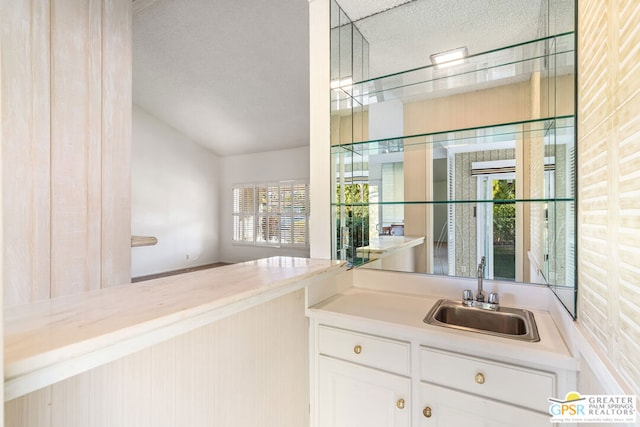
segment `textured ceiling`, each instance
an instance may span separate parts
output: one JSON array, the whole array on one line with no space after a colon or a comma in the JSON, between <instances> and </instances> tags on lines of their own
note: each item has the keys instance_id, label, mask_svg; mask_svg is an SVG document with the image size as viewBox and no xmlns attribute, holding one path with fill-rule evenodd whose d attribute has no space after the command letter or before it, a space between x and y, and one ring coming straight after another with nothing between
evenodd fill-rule
<instances>
[{"instance_id":1,"label":"textured ceiling","mask_svg":"<svg viewBox=\"0 0 640 427\"><path fill-rule=\"evenodd\" d=\"M465 46L471 55L535 39L548 34L573 30L572 0L494 0L489 1L471 0L340 0L339 4L350 19L356 21L356 25L369 44L370 54L369 77L376 77L431 64L429 55ZM551 19L546 16L550 1L554 12ZM376 13L376 9L381 11L385 13ZM552 17L560 15L563 19Z\"/></svg>"},{"instance_id":2,"label":"textured ceiling","mask_svg":"<svg viewBox=\"0 0 640 427\"><path fill-rule=\"evenodd\" d=\"M309 122L308 65L308 0L134 0L133 92L134 102L172 127L221 156L267 151L308 145ZM552 33L572 30L572 0L340 0L339 4L358 27L370 45L370 76L378 76L429 64L429 54L464 46L473 54L533 39L540 35L547 24L545 13L547 1L552 1L554 10L567 17L547 21Z\"/></svg>"},{"instance_id":3,"label":"textured ceiling","mask_svg":"<svg viewBox=\"0 0 640 427\"><path fill-rule=\"evenodd\" d=\"M192 0L136 0L134 4L133 49L133 98L135 103L193 140L209 148L220 156L274 150L308 145L309 129L308 0L252 0L230 1Z\"/></svg>"}]
</instances>

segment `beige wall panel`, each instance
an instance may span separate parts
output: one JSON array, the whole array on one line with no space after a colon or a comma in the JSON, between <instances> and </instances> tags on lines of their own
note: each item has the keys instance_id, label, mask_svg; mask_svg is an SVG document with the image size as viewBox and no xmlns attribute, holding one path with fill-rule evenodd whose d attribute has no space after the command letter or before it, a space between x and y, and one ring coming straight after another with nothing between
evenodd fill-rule
<instances>
[{"instance_id":1,"label":"beige wall panel","mask_svg":"<svg viewBox=\"0 0 640 427\"><path fill-rule=\"evenodd\" d=\"M638 47L640 39L640 3L633 1L591 1L579 2L579 133L578 215L579 275L578 311L579 321L598 347L602 349L610 364L627 383L629 392L640 393L640 372L636 362L640 359L639 333L640 321L640 262L638 258L640 234L640 221L638 217L640 184L640 120L637 115L640 110L640 51Z\"/></svg>"},{"instance_id":2,"label":"beige wall panel","mask_svg":"<svg viewBox=\"0 0 640 427\"><path fill-rule=\"evenodd\" d=\"M48 427L53 426L51 416L52 407L51 402L51 387L47 387L30 394L22 398L9 401L4 405L5 417L5 427L16 425L27 427L47 426ZM19 420L19 424L14 424Z\"/></svg>"},{"instance_id":3,"label":"beige wall panel","mask_svg":"<svg viewBox=\"0 0 640 427\"><path fill-rule=\"evenodd\" d=\"M52 282L51 296L58 296L98 288L100 284L100 217L96 214L100 208L100 180L101 90L100 72L101 68L101 4L96 0L78 3L74 0L57 0L52 4L51 17L52 84L51 109L52 124L51 129L51 218L52 222L51 243Z\"/></svg>"},{"instance_id":4,"label":"beige wall panel","mask_svg":"<svg viewBox=\"0 0 640 427\"><path fill-rule=\"evenodd\" d=\"M640 264L637 260L640 249L640 204L640 139L640 93L636 92L635 96L627 101L613 116L613 125L617 133L617 150L618 158L617 165L618 177L616 185L618 193L617 205L614 209L617 230L612 239L617 237L618 246L615 259L617 288L614 296L619 302L615 314L618 318L619 326L617 341L619 348L614 348L614 360L618 361L621 372L635 390L640 390L640 368L637 361L640 356L640 334L638 326L640 325Z\"/></svg>"},{"instance_id":5,"label":"beige wall panel","mask_svg":"<svg viewBox=\"0 0 640 427\"><path fill-rule=\"evenodd\" d=\"M481 126L493 124L528 120L530 116L530 86L528 81L516 84L468 93L405 104L404 108L405 122L405 135L411 135L432 132Z\"/></svg>"},{"instance_id":6,"label":"beige wall panel","mask_svg":"<svg viewBox=\"0 0 640 427\"><path fill-rule=\"evenodd\" d=\"M578 3L579 12L578 51L579 100L578 113L580 122L578 128L579 135L587 135L607 117L613 109L609 96L611 87L609 75L610 69L609 47L607 43L609 27L607 1L587 1Z\"/></svg>"},{"instance_id":7,"label":"beige wall panel","mask_svg":"<svg viewBox=\"0 0 640 427\"><path fill-rule=\"evenodd\" d=\"M339 135L338 144L347 144L351 143L355 141L353 130L353 115L346 115L344 116L340 116L339 123Z\"/></svg>"},{"instance_id":8,"label":"beige wall panel","mask_svg":"<svg viewBox=\"0 0 640 427\"><path fill-rule=\"evenodd\" d=\"M89 381L91 390L99 389L99 394L107 396L111 395L124 397L120 399L100 399L92 400L89 410L89 426L96 426L104 425L104 419L111 419L111 426L120 426L125 425L124 419L125 413L124 409L126 406L131 407L133 402L129 402L124 398L126 389L120 378L124 375L124 364L122 359L93 370L89 374Z\"/></svg>"},{"instance_id":9,"label":"beige wall panel","mask_svg":"<svg viewBox=\"0 0 640 427\"><path fill-rule=\"evenodd\" d=\"M122 390L122 426L128 426L151 427L151 417L149 416L155 408L153 399L151 399L152 392L153 380L150 351L141 351L122 359L122 371L113 376L114 380L113 385L114 390ZM111 363L101 368L108 373L112 368ZM119 386L114 385L119 382Z\"/></svg>"},{"instance_id":10,"label":"beige wall panel","mask_svg":"<svg viewBox=\"0 0 640 427\"><path fill-rule=\"evenodd\" d=\"M353 118L353 137L355 142L367 141L369 138L369 126L368 111L361 111L363 112L354 113Z\"/></svg>"},{"instance_id":11,"label":"beige wall panel","mask_svg":"<svg viewBox=\"0 0 640 427\"><path fill-rule=\"evenodd\" d=\"M132 127L132 73L131 69L132 55L132 2L128 0L105 0L103 12L102 67L102 149L101 180L102 184L101 227L102 233L95 241L101 241L102 270L101 287L130 283L131 275L131 250L130 246L131 226L131 149Z\"/></svg>"},{"instance_id":12,"label":"beige wall panel","mask_svg":"<svg viewBox=\"0 0 640 427\"><path fill-rule=\"evenodd\" d=\"M575 108L574 102L575 90L575 75L563 75L558 77L550 84L549 78L545 78L541 79L540 98L540 117L544 117L573 115ZM555 100L555 104L549 103L549 99ZM553 110L555 107L555 113Z\"/></svg>"},{"instance_id":13,"label":"beige wall panel","mask_svg":"<svg viewBox=\"0 0 640 427\"><path fill-rule=\"evenodd\" d=\"M614 28L618 31L616 35L618 39L617 48L618 61L616 61L618 77L614 80L615 86L614 98L616 105L621 105L629 98L637 94L640 89L640 65L638 49L640 45L640 14L638 10L638 2L633 0L619 1L615 11L617 24Z\"/></svg>"},{"instance_id":14,"label":"beige wall panel","mask_svg":"<svg viewBox=\"0 0 640 427\"><path fill-rule=\"evenodd\" d=\"M258 426L303 427L308 425L309 386L308 357L308 330L304 312L304 291L300 290L222 320L51 386L50 407L45 391L38 391L6 403L8 425L15 427L49 427L53 426L76 427L173 427L178 426L201 427L219 426L250 427ZM53 423L49 423L46 412L51 412Z\"/></svg>"},{"instance_id":15,"label":"beige wall panel","mask_svg":"<svg viewBox=\"0 0 640 427\"><path fill-rule=\"evenodd\" d=\"M433 199L433 188L430 184L433 180L433 163L432 152L428 144L418 144L404 150L404 180L412 185L404 185L404 201L425 201ZM433 243L435 239L433 235L433 229L431 225L431 219L433 215L433 209L432 205L414 204L404 205L404 234L408 236L425 236L425 243L415 248L415 272L428 273L433 272Z\"/></svg>"},{"instance_id":16,"label":"beige wall panel","mask_svg":"<svg viewBox=\"0 0 640 427\"><path fill-rule=\"evenodd\" d=\"M348 144L355 142L368 141L368 111L355 113L341 116L337 114L333 114L331 117L331 145Z\"/></svg>"},{"instance_id":17,"label":"beige wall panel","mask_svg":"<svg viewBox=\"0 0 640 427\"><path fill-rule=\"evenodd\" d=\"M334 114L330 116L330 145L340 145L340 136L341 118L338 114Z\"/></svg>"},{"instance_id":18,"label":"beige wall panel","mask_svg":"<svg viewBox=\"0 0 640 427\"><path fill-rule=\"evenodd\" d=\"M4 303L9 306L49 297L50 268L49 167L50 148L49 141L50 120L49 99L50 88L49 83L49 1L44 0L31 2L14 1L2 3L2 106L3 116L2 137L3 187L4 199L11 202L4 211L4 261L3 272Z\"/></svg>"},{"instance_id":19,"label":"beige wall panel","mask_svg":"<svg viewBox=\"0 0 640 427\"><path fill-rule=\"evenodd\" d=\"M92 400L97 401L104 397L92 393L95 387L92 387L90 373L85 373L55 384L51 386L52 390L51 407L52 426L91 426L91 410Z\"/></svg>"}]
</instances>

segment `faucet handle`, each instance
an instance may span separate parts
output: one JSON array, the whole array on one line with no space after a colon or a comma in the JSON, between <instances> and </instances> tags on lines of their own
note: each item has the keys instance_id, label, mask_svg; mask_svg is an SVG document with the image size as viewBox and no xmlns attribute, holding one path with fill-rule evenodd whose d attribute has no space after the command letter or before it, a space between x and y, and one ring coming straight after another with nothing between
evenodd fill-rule
<instances>
[{"instance_id":1,"label":"faucet handle","mask_svg":"<svg viewBox=\"0 0 640 427\"><path fill-rule=\"evenodd\" d=\"M472 301L473 299L473 292L470 290L468 289L463 291L463 301Z\"/></svg>"},{"instance_id":2,"label":"faucet handle","mask_svg":"<svg viewBox=\"0 0 640 427\"><path fill-rule=\"evenodd\" d=\"M499 297L498 293L492 292L491 292L488 297L488 303L495 304L499 304Z\"/></svg>"}]
</instances>

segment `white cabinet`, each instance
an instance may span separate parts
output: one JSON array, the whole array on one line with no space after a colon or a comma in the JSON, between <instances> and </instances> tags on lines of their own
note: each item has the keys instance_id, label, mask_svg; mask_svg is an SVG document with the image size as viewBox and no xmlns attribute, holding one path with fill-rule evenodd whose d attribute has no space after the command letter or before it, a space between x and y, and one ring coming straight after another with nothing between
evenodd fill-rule
<instances>
[{"instance_id":1,"label":"white cabinet","mask_svg":"<svg viewBox=\"0 0 640 427\"><path fill-rule=\"evenodd\" d=\"M323 427L354 427L358 426L377 427L409 427L411 423L410 402L411 382L409 378L325 356L319 356L318 364L319 382L319 425Z\"/></svg>"},{"instance_id":2,"label":"white cabinet","mask_svg":"<svg viewBox=\"0 0 640 427\"><path fill-rule=\"evenodd\" d=\"M411 427L410 343L349 330L320 325L316 330L317 340L318 394L316 416L319 427L352 427L357 426L378 427Z\"/></svg>"},{"instance_id":3,"label":"white cabinet","mask_svg":"<svg viewBox=\"0 0 640 427\"><path fill-rule=\"evenodd\" d=\"M388 331L384 337L363 331L336 327L312 322L313 358L315 369L315 397L312 416L312 427L395 427L516 426L521 427L549 425L548 398L557 395L558 371L549 372L425 346L421 338L406 341L396 338L407 333Z\"/></svg>"},{"instance_id":4,"label":"white cabinet","mask_svg":"<svg viewBox=\"0 0 640 427\"><path fill-rule=\"evenodd\" d=\"M420 347L420 406L422 413L420 426L429 426L464 427L468 426L507 427L535 427L549 424L548 403L547 399L553 396L555 391L556 374L517 366L427 347Z\"/></svg>"},{"instance_id":5,"label":"white cabinet","mask_svg":"<svg viewBox=\"0 0 640 427\"><path fill-rule=\"evenodd\" d=\"M420 386L420 412L418 425L422 427L511 427L515 426L522 427L536 427L549 425L549 416L512 405L430 384L422 382Z\"/></svg>"},{"instance_id":6,"label":"white cabinet","mask_svg":"<svg viewBox=\"0 0 640 427\"><path fill-rule=\"evenodd\" d=\"M369 334L320 325L318 329L318 350L320 354L353 362L375 368L407 376L410 376L410 343Z\"/></svg>"},{"instance_id":7,"label":"white cabinet","mask_svg":"<svg viewBox=\"0 0 640 427\"><path fill-rule=\"evenodd\" d=\"M553 373L487 360L467 355L425 347L420 347L420 380L433 384L492 399L544 413L547 413L549 405L547 399L554 396L556 377Z\"/></svg>"}]
</instances>

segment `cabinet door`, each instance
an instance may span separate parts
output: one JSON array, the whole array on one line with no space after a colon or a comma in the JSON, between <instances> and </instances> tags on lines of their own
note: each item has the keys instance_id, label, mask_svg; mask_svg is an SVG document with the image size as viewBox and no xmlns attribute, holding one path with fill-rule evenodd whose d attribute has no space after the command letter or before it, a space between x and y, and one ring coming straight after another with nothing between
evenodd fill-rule
<instances>
[{"instance_id":1,"label":"cabinet door","mask_svg":"<svg viewBox=\"0 0 640 427\"><path fill-rule=\"evenodd\" d=\"M419 426L423 427L466 427L470 426L479 427L536 427L549 425L550 416L518 407L469 394L460 392L426 383L420 383L420 393L421 411Z\"/></svg>"},{"instance_id":2,"label":"cabinet door","mask_svg":"<svg viewBox=\"0 0 640 427\"><path fill-rule=\"evenodd\" d=\"M409 427L411 423L410 393L411 385L410 379L371 368L319 355L319 376L318 380L319 392L318 411L319 427L353 427L357 426L376 427Z\"/></svg>"}]
</instances>

